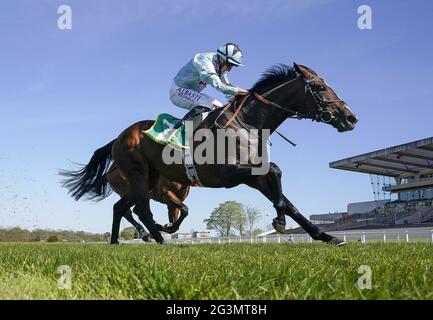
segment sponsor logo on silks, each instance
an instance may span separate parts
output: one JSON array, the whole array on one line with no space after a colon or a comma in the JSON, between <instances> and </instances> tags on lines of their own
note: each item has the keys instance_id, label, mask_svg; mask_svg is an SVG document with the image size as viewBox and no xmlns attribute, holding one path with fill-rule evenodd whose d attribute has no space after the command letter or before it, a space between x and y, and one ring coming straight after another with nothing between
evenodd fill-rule
<instances>
[{"instance_id":1,"label":"sponsor logo on silks","mask_svg":"<svg viewBox=\"0 0 433 320\"><path fill-rule=\"evenodd\" d=\"M200 81L199 83L199 87L200 85L203 89L204 88L207 86L207 83L204 81Z\"/></svg>"},{"instance_id":2,"label":"sponsor logo on silks","mask_svg":"<svg viewBox=\"0 0 433 320\"><path fill-rule=\"evenodd\" d=\"M179 95L190 100L200 101L199 100L201 99L201 96L196 93L184 88L178 88L177 91Z\"/></svg>"}]
</instances>

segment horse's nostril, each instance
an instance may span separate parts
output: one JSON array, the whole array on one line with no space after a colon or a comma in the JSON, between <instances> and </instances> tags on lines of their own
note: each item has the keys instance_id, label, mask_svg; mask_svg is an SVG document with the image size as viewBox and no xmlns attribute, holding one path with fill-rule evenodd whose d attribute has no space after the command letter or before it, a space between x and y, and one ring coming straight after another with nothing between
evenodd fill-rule
<instances>
[{"instance_id":1,"label":"horse's nostril","mask_svg":"<svg viewBox=\"0 0 433 320\"><path fill-rule=\"evenodd\" d=\"M356 117L352 115L350 115L347 117L347 121L351 124L356 124L357 120L358 121Z\"/></svg>"}]
</instances>

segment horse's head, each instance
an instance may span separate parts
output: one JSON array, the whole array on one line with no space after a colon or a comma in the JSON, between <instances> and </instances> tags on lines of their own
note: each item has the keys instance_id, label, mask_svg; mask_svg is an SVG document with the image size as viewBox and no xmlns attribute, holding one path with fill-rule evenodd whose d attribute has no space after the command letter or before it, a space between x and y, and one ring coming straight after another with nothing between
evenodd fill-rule
<instances>
[{"instance_id":1,"label":"horse's head","mask_svg":"<svg viewBox=\"0 0 433 320\"><path fill-rule=\"evenodd\" d=\"M350 109L343 100L342 101L332 88L312 70L307 67L294 63L294 68L305 80L305 94L306 96L304 110L305 113L315 115L317 120L331 125L341 132L353 130L358 120L355 114Z\"/></svg>"}]
</instances>

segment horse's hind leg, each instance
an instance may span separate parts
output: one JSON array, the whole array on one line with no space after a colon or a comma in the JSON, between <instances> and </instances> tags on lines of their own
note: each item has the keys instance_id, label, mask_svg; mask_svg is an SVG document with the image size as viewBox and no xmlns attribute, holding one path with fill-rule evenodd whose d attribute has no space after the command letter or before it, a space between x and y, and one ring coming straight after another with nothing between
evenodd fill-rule
<instances>
[{"instance_id":1,"label":"horse's hind leg","mask_svg":"<svg viewBox=\"0 0 433 320\"><path fill-rule=\"evenodd\" d=\"M168 206L169 218L171 224L164 226L163 232L171 233L175 233L179 228L184 219L188 216L188 207L171 191L167 191L164 197L165 202ZM178 214L180 210L180 217Z\"/></svg>"},{"instance_id":2,"label":"horse's hind leg","mask_svg":"<svg viewBox=\"0 0 433 320\"><path fill-rule=\"evenodd\" d=\"M157 242L161 244L165 243L165 241L158 229L154 220L153 219L153 215L150 209L149 197L143 196L142 198L138 197L137 199L137 203L133 211L138 215L140 219L149 231L152 236ZM140 193L143 194L145 193Z\"/></svg>"},{"instance_id":3,"label":"horse's hind leg","mask_svg":"<svg viewBox=\"0 0 433 320\"><path fill-rule=\"evenodd\" d=\"M120 175L120 171L114 163L113 163L110 168L108 173L107 173L106 177L112 189L121 197L126 196L129 190L129 184L127 180ZM134 219L130 207L123 213L123 217L133 225L139 234L139 238L143 239L144 241L148 241L148 234L141 224Z\"/></svg>"},{"instance_id":4,"label":"horse's hind leg","mask_svg":"<svg viewBox=\"0 0 433 320\"><path fill-rule=\"evenodd\" d=\"M142 225L134 219L132 213L131 209L128 209L123 215L126 220L132 224L138 233L140 239L143 239L145 242L148 237L148 234Z\"/></svg>"},{"instance_id":5,"label":"horse's hind leg","mask_svg":"<svg viewBox=\"0 0 433 320\"><path fill-rule=\"evenodd\" d=\"M150 209L149 184L150 186L149 175L149 166L138 154L131 154L131 159L121 159L125 161L123 167L127 168L128 170L121 168L125 174L130 186L129 194L134 198L136 204L133 211L138 215L141 221L147 228L154 239L159 243L165 243L164 239L158 230L153 219L153 215ZM117 163L120 169L119 160Z\"/></svg>"},{"instance_id":6,"label":"horse's hind leg","mask_svg":"<svg viewBox=\"0 0 433 320\"><path fill-rule=\"evenodd\" d=\"M110 244L118 244L118 239L120 228L120 222L125 213L126 212L131 209L129 208L134 205L134 202L130 200L131 199L127 196L123 196L119 201L114 204L113 209L113 220L112 225L111 240Z\"/></svg>"}]
</instances>

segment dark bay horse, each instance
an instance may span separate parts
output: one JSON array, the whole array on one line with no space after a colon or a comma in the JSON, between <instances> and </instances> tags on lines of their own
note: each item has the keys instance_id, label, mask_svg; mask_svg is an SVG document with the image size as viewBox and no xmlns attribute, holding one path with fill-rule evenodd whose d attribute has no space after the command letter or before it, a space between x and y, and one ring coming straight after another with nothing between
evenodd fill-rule
<instances>
[{"instance_id":1,"label":"dark bay horse","mask_svg":"<svg viewBox=\"0 0 433 320\"><path fill-rule=\"evenodd\" d=\"M155 184L149 193L150 198L153 200L167 205L168 213L169 223L163 226L157 224L158 230L170 233L175 233L188 214L188 207L183 202L189 194L190 186L181 184L174 181L169 180L163 176L159 176ZM122 176L120 172L114 164L112 164L106 175L107 180L112 190L118 194L121 198L127 195L129 191L129 184L125 177ZM123 215L137 230L141 234L144 232L143 227L132 217L132 212L129 208Z\"/></svg>"},{"instance_id":2,"label":"dark bay horse","mask_svg":"<svg viewBox=\"0 0 433 320\"><path fill-rule=\"evenodd\" d=\"M253 169L257 167L256 159L267 139L259 139L268 133L273 133L287 118L309 119L331 125L340 132L352 130L358 120L346 104L313 70L301 65L294 64L293 68L281 64L269 69L247 94L235 97L226 107L212 111L196 130L205 129L213 136L218 136L220 130L239 132L244 129L258 137L256 145L250 149L248 156L249 161L246 165L236 157L233 163L233 157L222 150L216 140L210 153L213 162L198 163L194 156L194 163L202 186L213 188L230 188L244 184L256 189L272 202L277 213L277 217L273 219L273 227L279 232L285 232L286 214L294 220L314 239L341 246L345 242L323 232L305 218L283 194L281 182L282 172L275 163L268 162L268 171L257 175ZM129 182L129 192L114 205L114 216L121 216L133 206L136 213L157 242L165 243L153 218L149 203L150 198L149 193L160 175L184 185L192 184L182 163L170 163L166 161L166 147L156 142L143 133L155 121L141 121L124 130L109 148L105 153L106 157L112 157L122 175ZM113 237L118 234L119 225L113 223ZM192 145L195 149L203 143L194 139ZM236 139L236 150L242 150L240 140ZM178 158L180 152L173 149L171 153ZM215 161L222 154L224 161ZM100 161L104 161L102 154Z\"/></svg>"},{"instance_id":3,"label":"dark bay horse","mask_svg":"<svg viewBox=\"0 0 433 320\"><path fill-rule=\"evenodd\" d=\"M107 145L95 151L93 156L87 165L83 166L78 170L68 171L64 170L59 173L66 178L63 181L63 186L67 188L72 197L77 201L84 197L86 199L99 201L109 196L112 191L116 192L121 198L127 195L130 187L128 182L114 164L107 168L111 161L111 157L106 155L111 153L111 148L114 143L114 140ZM149 191L148 196L153 200L167 205L169 221L169 223L165 225L156 224L158 230L170 233L176 232L188 214L188 208L183 202L189 194L190 186L171 181L160 174L155 180L155 183ZM146 234L145 230L141 224L135 220L129 208L121 214L114 215L113 222L114 230L112 230L111 243L114 244L118 243L118 236L121 217L123 217L133 225L142 239L145 241L150 241L150 236ZM114 211L117 212L115 205Z\"/></svg>"}]
</instances>

